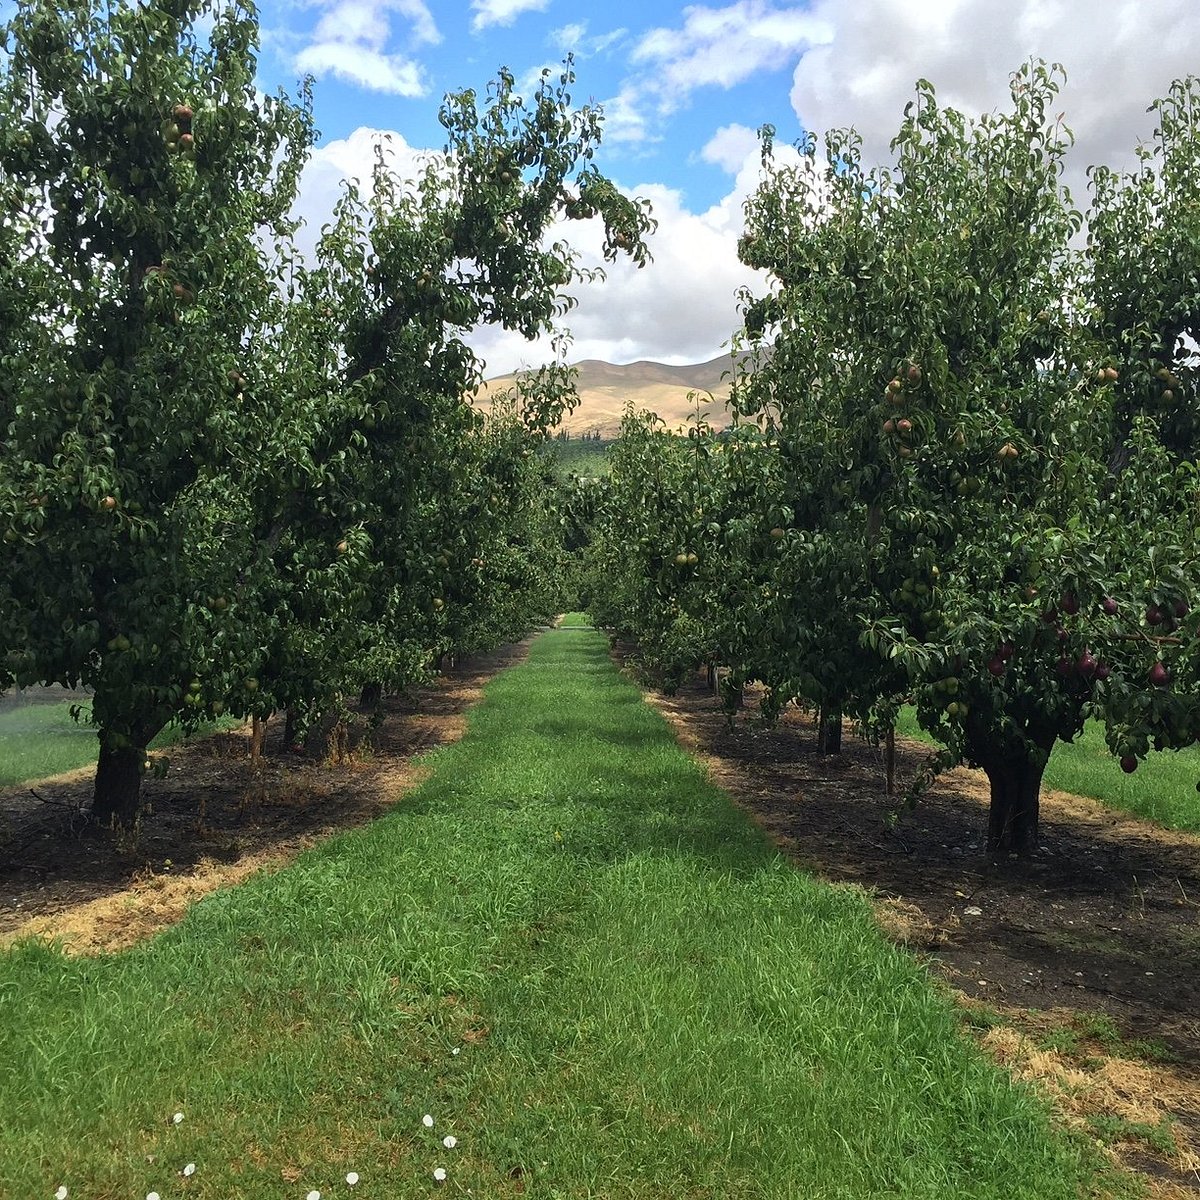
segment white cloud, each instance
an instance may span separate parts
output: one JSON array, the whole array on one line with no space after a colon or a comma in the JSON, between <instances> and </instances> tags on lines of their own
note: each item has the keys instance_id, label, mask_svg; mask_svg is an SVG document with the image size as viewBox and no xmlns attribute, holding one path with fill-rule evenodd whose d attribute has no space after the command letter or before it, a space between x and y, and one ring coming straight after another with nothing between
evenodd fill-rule
<instances>
[{"instance_id":1,"label":"white cloud","mask_svg":"<svg viewBox=\"0 0 1200 1200\"><path fill-rule=\"evenodd\" d=\"M889 160L888 142L897 131L916 79L923 77L934 83L941 101L975 114L1008 105L1008 75L1032 56L1064 64L1069 77L1051 116L1063 113L1077 140L1067 178L1077 204L1086 203L1084 168L1092 162L1131 167L1133 146L1150 135L1155 121L1144 110L1176 78L1195 71L1200 58L1200 10L1192 0L1120 0L1098 7L1089 0L943 0L923 4L905 0L862 0L850 6L837 0L816 0L811 15L831 28L829 41L805 53L795 70L791 101L804 126L819 132L852 124L863 136L867 161Z\"/></svg>"},{"instance_id":2,"label":"white cloud","mask_svg":"<svg viewBox=\"0 0 1200 1200\"><path fill-rule=\"evenodd\" d=\"M685 7L682 27L653 29L643 37L633 53L633 61L651 66L654 76L643 81L646 88L657 93L665 111L679 104L696 88L710 86L729 88L759 73L789 65L804 49L827 42L834 32L828 19L815 17L805 6L777 7L768 0L742 0L720 9L697 6Z\"/></svg>"},{"instance_id":3,"label":"white cloud","mask_svg":"<svg viewBox=\"0 0 1200 1200\"><path fill-rule=\"evenodd\" d=\"M423 96L427 90L422 70L419 65L401 56L386 55L364 46L338 41L316 43L296 55L295 64L298 70L319 77L329 74L371 90L413 97Z\"/></svg>"},{"instance_id":4,"label":"white cloud","mask_svg":"<svg viewBox=\"0 0 1200 1200\"><path fill-rule=\"evenodd\" d=\"M743 166L747 158L759 145L757 132L744 125L735 123L719 129L702 149L699 156L705 161L717 165L730 174L736 174Z\"/></svg>"},{"instance_id":5,"label":"white cloud","mask_svg":"<svg viewBox=\"0 0 1200 1200\"><path fill-rule=\"evenodd\" d=\"M294 65L297 70L317 76L332 75L370 90L415 97L425 95L428 89L423 68L408 55L388 51L392 36L392 14L397 13L409 21L410 41L416 44L436 44L442 39L432 15L424 0L337 0L327 5L311 36L311 42L294 56Z\"/></svg>"},{"instance_id":6,"label":"white cloud","mask_svg":"<svg viewBox=\"0 0 1200 1200\"><path fill-rule=\"evenodd\" d=\"M761 157L756 144L742 161L732 190L722 201L699 215L686 209L680 193L658 184L644 184L627 191L650 199L660 227L648 241L655 261L640 270L623 259L614 265L604 264L607 279L575 288L579 304L565 319L573 333L572 362L592 357L619 363L642 359L677 364L705 361L716 356L740 324L736 294L744 284L763 292L764 277L739 263L735 247L743 228L743 203L761 177ZM489 377L541 362L550 352L544 343L529 344L513 334L488 330L477 335L477 350L486 360ZM554 231L578 248L584 265L601 265L602 232L598 222L571 222ZM796 165L800 158L791 147L776 147L779 165Z\"/></svg>"},{"instance_id":7,"label":"white cloud","mask_svg":"<svg viewBox=\"0 0 1200 1200\"><path fill-rule=\"evenodd\" d=\"M549 35L550 43L563 53L576 50L583 42L586 36L588 27L587 21L569 24L551 31Z\"/></svg>"},{"instance_id":8,"label":"white cloud","mask_svg":"<svg viewBox=\"0 0 1200 1200\"><path fill-rule=\"evenodd\" d=\"M570 52L574 54L577 60L603 53L628 35L628 30L623 27L612 30L604 34L588 36L588 21L580 21L552 30L547 39L563 54Z\"/></svg>"},{"instance_id":9,"label":"white cloud","mask_svg":"<svg viewBox=\"0 0 1200 1200\"><path fill-rule=\"evenodd\" d=\"M471 9L475 14L472 21L472 31L477 33L492 25L509 26L513 24L518 16L525 12L544 11L550 0L472 0Z\"/></svg>"}]
</instances>

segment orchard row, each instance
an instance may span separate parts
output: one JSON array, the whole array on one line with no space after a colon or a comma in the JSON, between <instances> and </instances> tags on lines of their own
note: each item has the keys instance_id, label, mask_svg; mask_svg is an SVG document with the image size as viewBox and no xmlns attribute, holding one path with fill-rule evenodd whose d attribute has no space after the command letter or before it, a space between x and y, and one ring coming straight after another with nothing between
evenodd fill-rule
<instances>
[{"instance_id":1,"label":"orchard row","mask_svg":"<svg viewBox=\"0 0 1200 1200\"><path fill-rule=\"evenodd\" d=\"M348 184L311 260L301 261L294 246L297 180L314 138L308 95L263 97L254 87L258 26L252 6L191 0L66 5L22 0L0 35L0 430L0 688L56 682L92 688L101 744L93 811L100 821L136 821L148 740L172 720L191 727L222 713L256 717L287 709L296 735L326 724L350 696L377 697L428 677L442 654L481 648L517 634L557 606L563 541L536 449L569 404L570 372L546 367L486 421L463 400L480 384L481 367L463 339L488 323L533 336L554 332L568 305L562 289L582 273L569 246L544 236L559 218L604 220L607 255L645 259L648 208L622 197L592 162L602 129L597 110L571 106L571 63L523 98L503 71L486 96L449 95L440 113L447 144L413 182L396 177L382 149L369 187Z\"/></svg>"},{"instance_id":2,"label":"orchard row","mask_svg":"<svg viewBox=\"0 0 1200 1200\"><path fill-rule=\"evenodd\" d=\"M684 441L641 419L627 419L592 549L592 609L598 620L631 632L670 679L705 661L729 666L731 687L760 680L770 713L797 699L823 709L831 736L846 713L879 732L892 726L900 702L915 701L920 723L948 747L935 766L968 760L991 779L990 849L1028 853L1037 845L1040 776L1055 741L1071 739L1090 715L1106 722L1109 745L1129 772L1151 748L1182 747L1200 738L1200 682L1196 346L1200 339L1200 84L1181 80L1154 107L1157 129L1132 174L1092 169L1087 214L1077 212L1061 181L1071 134L1056 118L1057 71L1034 63L1013 78L1011 108L973 121L941 105L923 82L899 129L890 168L866 169L853 131L837 132L785 163L766 137L764 154L776 167L748 202L742 259L771 273L767 295L746 295L732 428L719 433L699 424Z\"/></svg>"}]
</instances>

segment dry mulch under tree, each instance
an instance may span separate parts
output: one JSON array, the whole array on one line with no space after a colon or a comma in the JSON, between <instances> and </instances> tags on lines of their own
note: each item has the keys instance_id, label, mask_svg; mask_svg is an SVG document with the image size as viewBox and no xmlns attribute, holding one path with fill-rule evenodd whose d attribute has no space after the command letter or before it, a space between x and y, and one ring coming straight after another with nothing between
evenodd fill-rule
<instances>
[{"instance_id":1,"label":"dry mulch under tree","mask_svg":"<svg viewBox=\"0 0 1200 1200\"><path fill-rule=\"evenodd\" d=\"M700 672L670 697L651 691L650 698L673 724L682 743L705 763L713 776L788 855L824 879L868 888L885 932L927 960L933 973L955 991L967 1023L994 1057L1047 1091L1066 1123L1101 1139L1124 1164L1143 1173L1156 1197L1200 1196L1200 837L1166 830L1088 799L1052 791L1042 799L1041 853L1031 861L991 865L983 852L988 792L983 773L962 768L944 774L912 810L886 792L884 752L845 728L841 755L820 755L814 717L793 708L770 730L749 704L730 721ZM900 794L930 754L929 746L897 738L897 790ZM627 663L628 646L615 655Z\"/></svg>"}]
</instances>

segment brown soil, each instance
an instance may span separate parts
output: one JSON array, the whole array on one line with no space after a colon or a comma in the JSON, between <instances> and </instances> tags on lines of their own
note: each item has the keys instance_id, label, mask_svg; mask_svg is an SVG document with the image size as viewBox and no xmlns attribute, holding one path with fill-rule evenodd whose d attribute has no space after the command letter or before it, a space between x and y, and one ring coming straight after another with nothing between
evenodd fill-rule
<instances>
[{"instance_id":1,"label":"brown soil","mask_svg":"<svg viewBox=\"0 0 1200 1200\"><path fill-rule=\"evenodd\" d=\"M147 805L135 835L116 836L85 821L91 797L92 767L0 791L0 946L30 935L60 938L69 952L94 953L124 948L180 919L190 904L214 889L238 883L256 871L281 867L321 837L377 818L426 776L415 757L432 748L459 739L465 727L465 715L492 674L525 656L528 642L470 661L446 673L430 688L384 700L384 720L343 764L323 764L284 747L282 716L268 721L263 757L250 760L250 726L171 748L165 778L146 777L143 787Z\"/></svg>"},{"instance_id":2,"label":"brown soil","mask_svg":"<svg viewBox=\"0 0 1200 1200\"><path fill-rule=\"evenodd\" d=\"M981 773L961 768L943 775L911 812L886 794L883 750L857 738L847 724L840 756L819 755L813 718L791 708L775 729L766 728L749 705L730 723L700 674L672 697L649 695L677 730L680 740L789 856L828 880L863 886L873 895L883 928L923 957L958 995L970 1024L994 1056L1049 1090L1067 1122L1102 1135L1123 1163L1147 1174L1153 1195L1196 1198L1200 1184L1200 837L1168 831L1083 798L1055 792L1042 796L1042 851L1033 861L990 865L982 850L988 787ZM898 791L915 775L930 751L919 743L897 740ZM1165 1119L1178 1148L1156 1153L1145 1130L1131 1132L1122 1125L1154 1126Z\"/></svg>"}]
</instances>

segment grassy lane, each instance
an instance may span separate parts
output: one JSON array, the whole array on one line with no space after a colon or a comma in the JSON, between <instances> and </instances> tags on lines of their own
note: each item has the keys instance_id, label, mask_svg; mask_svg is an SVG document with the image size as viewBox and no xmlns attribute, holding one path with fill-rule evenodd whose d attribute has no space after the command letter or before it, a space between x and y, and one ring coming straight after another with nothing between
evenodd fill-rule
<instances>
[{"instance_id":1,"label":"grassy lane","mask_svg":"<svg viewBox=\"0 0 1200 1200\"><path fill-rule=\"evenodd\" d=\"M677 746L664 722L611 667L602 635L576 629L541 636L526 663L492 682L462 742L436 752L434 776L386 818L324 844L286 870L209 898L158 940L121 956L80 962L30 943L0 958L0 1195L26 1200L68 1186L72 1200L207 1198L411 1197L429 1194L442 1167L446 1194L559 1198L844 1197L1077 1197L1090 1181L1079 1150L1050 1136L1042 1108L981 1059L909 957L885 945L856 894L823 886L788 866Z\"/></svg>"},{"instance_id":2,"label":"grassy lane","mask_svg":"<svg viewBox=\"0 0 1200 1200\"><path fill-rule=\"evenodd\" d=\"M1045 771L1044 786L1095 799L1110 807L1135 814L1169 828L1200 833L1200 797L1197 793L1197 782L1200 778L1200 749L1190 747L1182 750L1151 752L1134 774L1125 774L1105 743L1103 724L1090 720L1074 743L1057 743ZM915 713L910 707L901 710L896 732L935 745L933 739L917 724Z\"/></svg>"}]
</instances>

